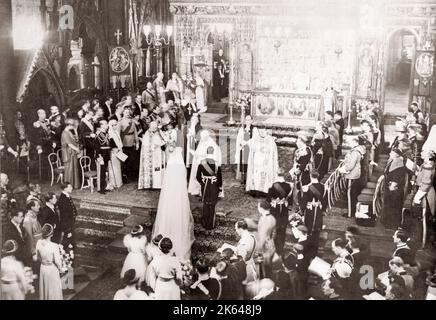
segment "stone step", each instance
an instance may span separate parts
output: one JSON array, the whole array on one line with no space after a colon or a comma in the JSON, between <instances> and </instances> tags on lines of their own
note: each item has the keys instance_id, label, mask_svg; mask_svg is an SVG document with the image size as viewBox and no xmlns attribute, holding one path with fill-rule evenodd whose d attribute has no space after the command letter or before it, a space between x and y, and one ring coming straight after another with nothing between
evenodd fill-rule
<instances>
[{"instance_id":1,"label":"stone step","mask_svg":"<svg viewBox=\"0 0 436 320\"><path fill-rule=\"evenodd\" d=\"M133 216L133 214L126 219L125 219L123 223L124 227L129 227L130 229L137 225L141 225L146 223L149 222L150 218L149 216L142 216L134 214Z\"/></svg>"},{"instance_id":2,"label":"stone step","mask_svg":"<svg viewBox=\"0 0 436 320\"><path fill-rule=\"evenodd\" d=\"M369 178L369 182L377 184L378 180L381 175L380 173L375 173Z\"/></svg>"},{"instance_id":3,"label":"stone step","mask_svg":"<svg viewBox=\"0 0 436 320\"><path fill-rule=\"evenodd\" d=\"M373 195L375 193L375 189L366 188L362 190L361 194L364 195Z\"/></svg>"},{"instance_id":4,"label":"stone step","mask_svg":"<svg viewBox=\"0 0 436 320\"><path fill-rule=\"evenodd\" d=\"M91 239L95 239L95 242L102 241L106 239L112 239L116 236L118 229L107 230L107 229L100 230L94 227L95 226L82 227L83 226L76 228L76 237L81 237L84 241L88 241Z\"/></svg>"},{"instance_id":5,"label":"stone step","mask_svg":"<svg viewBox=\"0 0 436 320\"><path fill-rule=\"evenodd\" d=\"M377 184L376 182L367 182L366 187L366 188L375 189Z\"/></svg>"},{"instance_id":6,"label":"stone step","mask_svg":"<svg viewBox=\"0 0 436 320\"><path fill-rule=\"evenodd\" d=\"M153 220L157 212L157 208L148 208L132 206L131 209L130 214L132 215L139 216L141 217L150 219L151 217Z\"/></svg>"},{"instance_id":7,"label":"stone step","mask_svg":"<svg viewBox=\"0 0 436 320\"><path fill-rule=\"evenodd\" d=\"M114 234L119 230L122 225L114 225L102 223L96 223L95 221L91 220L87 220L77 219L76 224L76 228L78 228L84 230L95 230L95 232L99 232L102 234L106 234L111 235L109 234Z\"/></svg>"},{"instance_id":8,"label":"stone step","mask_svg":"<svg viewBox=\"0 0 436 320\"><path fill-rule=\"evenodd\" d=\"M106 214L112 213L114 217L120 215L125 217L131 214L131 208L130 210L131 205L125 204L120 204L116 202L111 201L109 197L102 199L97 198L95 199L86 198L81 200L80 198L74 199L74 201L78 210L86 210L94 212L102 212Z\"/></svg>"},{"instance_id":9,"label":"stone step","mask_svg":"<svg viewBox=\"0 0 436 320\"><path fill-rule=\"evenodd\" d=\"M372 204L373 200L373 195L367 194L362 194L358 196L358 202L360 202L364 204Z\"/></svg>"}]
</instances>

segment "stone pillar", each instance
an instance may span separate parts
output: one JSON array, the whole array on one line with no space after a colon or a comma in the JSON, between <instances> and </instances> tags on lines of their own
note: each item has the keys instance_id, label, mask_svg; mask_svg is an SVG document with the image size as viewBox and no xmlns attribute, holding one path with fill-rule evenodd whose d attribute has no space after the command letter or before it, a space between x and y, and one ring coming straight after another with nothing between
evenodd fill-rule
<instances>
[{"instance_id":1,"label":"stone pillar","mask_svg":"<svg viewBox=\"0 0 436 320\"><path fill-rule=\"evenodd\" d=\"M17 79L15 79L15 66L12 34L12 9L11 0L2 0L0 3L0 110L3 115L3 118L8 139L10 144L14 145L15 136L14 121L15 103L16 105L15 96L17 87Z\"/></svg>"}]
</instances>

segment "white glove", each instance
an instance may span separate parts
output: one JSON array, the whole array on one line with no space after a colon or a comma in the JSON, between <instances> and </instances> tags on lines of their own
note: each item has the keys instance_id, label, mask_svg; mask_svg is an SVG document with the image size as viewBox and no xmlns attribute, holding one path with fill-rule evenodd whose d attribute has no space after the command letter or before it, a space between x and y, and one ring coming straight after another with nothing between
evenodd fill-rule
<instances>
[{"instance_id":1,"label":"white glove","mask_svg":"<svg viewBox=\"0 0 436 320\"><path fill-rule=\"evenodd\" d=\"M416 204L421 204L422 200L426 194L426 193L420 190L419 189L415 196L413 200L413 203Z\"/></svg>"}]
</instances>

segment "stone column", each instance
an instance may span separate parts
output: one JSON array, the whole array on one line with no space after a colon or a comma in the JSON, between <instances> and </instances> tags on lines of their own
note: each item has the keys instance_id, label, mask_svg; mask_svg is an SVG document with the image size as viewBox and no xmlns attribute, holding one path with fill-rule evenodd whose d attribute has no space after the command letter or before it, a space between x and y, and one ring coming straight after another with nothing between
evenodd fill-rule
<instances>
[{"instance_id":1,"label":"stone column","mask_svg":"<svg viewBox=\"0 0 436 320\"><path fill-rule=\"evenodd\" d=\"M3 118L5 124L5 128L9 142L12 146L15 142L14 120L15 104L16 104L15 97L17 89L17 79L15 79L15 66L12 34L12 9L11 0L2 0L0 3L0 108Z\"/></svg>"}]
</instances>

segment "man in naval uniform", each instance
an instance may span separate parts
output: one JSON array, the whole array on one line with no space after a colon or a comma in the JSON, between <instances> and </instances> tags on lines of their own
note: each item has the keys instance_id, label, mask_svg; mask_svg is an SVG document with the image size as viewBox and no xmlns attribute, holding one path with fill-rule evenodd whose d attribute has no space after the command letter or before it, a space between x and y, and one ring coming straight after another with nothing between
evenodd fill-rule
<instances>
[{"instance_id":1,"label":"man in naval uniform","mask_svg":"<svg viewBox=\"0 0 436 320\"><path fill-rule=\"evenodd\" d=\"M294 162L293 168L290 170L290 174L296 183L297 192L297 197L300 207L300 211L303 212L304 208L301 207L301 200L303 196L303 193L308 191L308 187L310 183L310 178L311 166L313 158L312 151L308 146L309 138L308 134L304 132L299 132L297 142L297 149L295 153Z\"/></svg>"},{"instance_id":2,"label":"man in naval uniform","mask_svg":"<svg viewBox=\"0 0 436 320\"><path fill-rule=\"evenodd\" d=\"M110 145L108 132L109 126L107 120L100 120L97 126L97 134L95 140L95 148L97 156L98 168L97 167L98 175L98 183L99 187L98 189L100 194L105 194L107 185L106 180L106 172L108 169L109 164L111 155L111 149Z\"/></svg>"},{"instance_id":3,"label":"man in naval uniform","mask_svg":"<svg viewBox=\"0 0 436 320\"><path fill-rule=\"evenodd\" d=\"M281 168L279 168L278 173L278 177L275 183L269 188L267 195L267 201L270 203L271 207L270 211L276 220L276 230L274 240L276 251L280 256L283 252L286 235L286 231L289 221L289 211L288 209L289 205L292 205L292 196L293 186L284 180L284 170Z\"/></svg>"},{"instance_id":4,"label":"man in naval uniform","mask_svg":"<svg viewBox=\"0 0 436 320\"><path fill-rule=\"evenodd\" d=\"M215 220L216 214L215 210L218 199L219 193L222 192L222 177L221 168L214 159L214 148L210 146L207 150L207 156L200 163L198 169L196 179L200 183L203 205L203 210L202 223L204 228L208 230L214 229L215 225Z\"/></svg>"},{"instance_id":5,"label":"man in naval uniform","mask_svg":"<svg viewBox=\"0 0 436 320\"><path fill-rule=\"evenodd\" d=\"M301 206L304 211L304 222L308 230L308 235L307 254L311 260L313 258L318 254L319 239L323 224L323 212L326 207L324 193L325 189L323 184L318 181L319 176L318 172L315 170L311 172L311 181L308 191L303 194Z\"/></svg>"}]
</instances>

